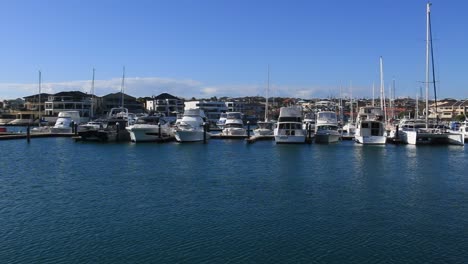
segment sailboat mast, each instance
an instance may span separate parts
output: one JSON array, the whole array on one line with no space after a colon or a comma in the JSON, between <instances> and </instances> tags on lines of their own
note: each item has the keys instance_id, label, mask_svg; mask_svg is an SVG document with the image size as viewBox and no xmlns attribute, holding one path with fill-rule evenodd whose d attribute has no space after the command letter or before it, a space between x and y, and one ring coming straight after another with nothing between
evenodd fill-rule
<instances>
[{"instance_id":1,"label":"sailboat mast","mask_svg":"<svg viewBox=\"0 0 468 264\"><path fill-rule=\"evenodd\" d=\"M391 95L391 99L390 97L391 103L390 101L391 105L391 118L394 118L395 116L394 112L395 108L395 79L392 80Z\"/></svg>"},{"instance_id":2,"label":"sailboat mast","mask_svg":"<svg viewBox=\"0 0 468 264\"><path fill-rule=\"evenodd\" d=\"M351 121L350 124L353 124L353 103L352 88L352 81L350 81L350 103L351 101L350 106L350 117Z\"/></svg>"},{"instance_id":3,"label":"sailboat mast","mask_svg":"<svg viewBox=\"0 0 468 264\"><path fill-rule=\"evenodd\" d=\"M121 86L121 107L124 108L124 93L125 77L125 65L123 68L123 72Z\"/></svg>"},{"instance_id":4,"label":"sailboat mast","mask_svg":"<svg viewBox=\"0 0 468 264\"><path fill-rule=\"evenodd\" d=\"M385 103L384 88L384 84L383 67L383 59L381 55L380 60L380 83L381 81L380 90L380 100L381 110L383 111L384 115L384 121L385 123L387 118L386 115Z\"/></svg>"},{"instance_id":5,"label":"sailboat mast","mask_svg":"<svg viewBox=\"0 0 468 264\"><path fill-rule=\"evenodd\" d=\"M375 84L373 81L372 88L372 105L374 108L375 104Z\"/></svg>"},{"instance_id":6,"label":"sailboat mast","mask_svg":"<svg viewBox=\"0 0 468 264\"><path fill-rule=\"evenodd\" d=\"M430 5L431 5L428 1L427 5L426 20L426 74L425 78L426 106L425 112L426 130L428 127L429 105L429 95L428 97L429 91L429 41L429 37L430 33L429 29L430 17Z\"/></svg>"},{"instance_id":7,"label":"sailboat mast","mask_svg":"<svg viewBox=\"0 0 468 264\"><path fill-rule=\"evenodd\" d=\"M38 102L39 100L38 105L38 125L40 128L41 122L41 72L39 69L39 89Z\"/></svg>"},{"instance_id":8,"label":"sailboat mast","mask_svg":"<svg viewBox=\"0 0 468 264\"><path fill-rule=\"evenodd\" d=\"M94 91L95 75L95 69L93 68L92 82L91 87L91 101L90 118L92 119L94 116Z\"/></svg>"},{"instance_id":9,"label":"sailboat mast","mask_svg":"<svg viewBox=\"0 0 468 264\"><path fill-rule=\"evenodd\" d=\"M265 114L265 122L268 122L268 105L269 89L270 73L270 65L268 65L267 84L266 97Z\"/></svg>"},{"instance_id":10,"label":"sailboat mast","mask_svg":"<svg viewBox=\"0 0 468 264\"><path fill-rule=\"evenodd\" d=\"M437 108L437 98L436 79L435 74L434 57L433 53L432 36L432 29L430 17L430 11L429 13L429 26L430 44L431 59L432 73L432 79L434 90L434 99L435 109L436 119L437 125L439 120Z\"/></svg>"}]
</instances>

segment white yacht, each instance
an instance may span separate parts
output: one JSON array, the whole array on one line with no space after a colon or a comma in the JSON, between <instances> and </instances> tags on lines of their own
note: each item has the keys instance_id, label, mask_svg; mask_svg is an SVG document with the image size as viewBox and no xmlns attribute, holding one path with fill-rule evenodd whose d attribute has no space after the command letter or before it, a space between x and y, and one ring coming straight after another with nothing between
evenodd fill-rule
<instances>
[{"instance_id":1,"label":"white yacht","mask_svg":"<svg viewBox=\"0 0 468 264\"><path fill-rule=\"evenodd\" d=\"M306 137L306 132L302 126L302 108L295 106L288 107L281 107L279 116L278 121L276 127L274 131L275 143L305 143Z\"/></svg>"},{"instance_id":2,"label":"white yacht","mask_svg":"<svg viewBox=\"0 0 468 264\"><path fill-rule=\"evenodd\" d=\"M226 120L224 125L224 129L222 131L222 135L233 136L246 136L247 132L244 126L243 122L242 113L238 112L227 112L226 115Z\"/></svg>"},{"instance_id":3,"label":"white yacht","mask_svg":"<svg viewBox=\"0 0 468 264\"><path fill-rule=\"evenodd\" d=\"M62 111L64 112L59 112L58 117L53 128L50 129L51 133L72 133L72 129L73 131L72 125L77 124L79 124L81 119L80 116L79 111Z\"/></svg>"},{"instance_id":4,"label":"white yacht","mask_svg":"<svg viewBox=\"0 0 468 264\"><path fill-rule=\"evenodd\" d=\"M366 144L386 144L386 135L385 126L383 121L384 117L381 107L365 106L367 107L361 107L358 113L357 120L357 126L354 137L357 143Z\"/></svg>"},{"instance_id":5,"label":"white yacht","mask_svg":"<svg viewBox=\"0 0 468 264\"><path fill-rule=\"evenodd\" d=\"M270 121L259 121L261 122L257 122L257 126L253 131L255 136L270 136L274 134L274 131L273 131L275 123Z\"/></svg>"},{"instance_id":6,"label":"white yacht","mask_svg":"<svg viewBox=\"0 0 468 264\"><path fill-rule=\"evenodd\" d=\"M341 135L338 129L338 125L337 116L335 112L331 111L321 111L317 113L316 125L315 138L315 143L330 143L339 142Z\"/></svg>"},{"instance_id":7,"label":"white yacht","mask_svg":"<svg viewBox=\"0 0 468 264\"><path fill-rule=\"evenodd\" d=\"M356 126L353 124L349 122L342 127L342 132L343 136L347 136L351 137L355 136L356 132Z\"/></svg>"},{"instance_id":8,"label":"white yacht","mask_svg":"<svg viewBox=\"0 0 468 264\"><path fill-rule=\"evenodd\" d=\"M169 123L161 116L149 116L143 117L138 119L135 124L126 127L126 129L130 134L130 140L133 142L145 142L156 141L161 138L165 138L173 136L172 130Z\"/></svg>"},{"instance_id":9,"label":"white yacht","mask_svg":"<svg viewBox=\"0 0 468 264\"><path fill-rule=\"evenodd\" d=\"M177 124L174 130L175 137L178 142L190 142L203 141L205 136L208 139L210 136L210 134L205 132L204 127L206 121L206 117L203 110L199 109L186 109L183 114L183 116ZM206 136L203 134L206 133Z\"/></svg>"}]
</instances>

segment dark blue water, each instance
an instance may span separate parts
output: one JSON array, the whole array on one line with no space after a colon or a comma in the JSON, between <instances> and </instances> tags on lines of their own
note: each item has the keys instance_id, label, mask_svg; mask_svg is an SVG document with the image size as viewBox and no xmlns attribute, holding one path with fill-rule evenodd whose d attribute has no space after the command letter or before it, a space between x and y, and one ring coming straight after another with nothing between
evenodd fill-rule
<instances>
[{"instance_id":1,"label":"dark blue water","mask_svg":"<svg viewBox=\"0 0 468 264\"><path fill-rule=\"evenodd\" d=\"M0 141L0 263L468 263L468 148L455 146L363 146L348 142L331 145L276 145L272 142L259 142L249 145L242 141L211 140L208 144L110 144L76 143L67 138L33 139L29 145L23 140Z\"/></svg>"}]
</instances>

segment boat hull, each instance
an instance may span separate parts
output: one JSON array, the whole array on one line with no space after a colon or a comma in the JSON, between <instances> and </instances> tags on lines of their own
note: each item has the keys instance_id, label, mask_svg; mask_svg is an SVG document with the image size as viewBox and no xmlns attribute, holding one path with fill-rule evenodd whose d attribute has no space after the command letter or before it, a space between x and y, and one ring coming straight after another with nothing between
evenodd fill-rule
<instances>
[{"instance_id":1,"label":"boat hull","mask_svg":"<svg viewBox=\"0 0 468 264\"><path fill-rule=\"evenodd\" d=\"M189 131L179 130L175 132L175 137L178 142L192 142L203 141L204 139L204 134L205 132L200 130L198 131ZM206 133L206 139L209 139L211 135L209 134L211 133Z\"/></svg>"},{"instance_id":2,"label":"boat hull","mask_svg":"<svg viewBox=\"0 0 468 264\"><path fill-rule=\"evenodd\" d=\"M354 137L356 142L361 144L368 145L379 145L386 144L386 142L387 138L384 136L357 136L355 135Z\"/></svg>"},{"instance_id":3,"label":"boat hull","mask_svg":"<svg viewBox=\"0 0 468 264\"><path fill-rule=\"evenodd\" d=\"M242 128L224 128L222 132L223 135L230 136L246 136L247 134L246 129Z\"/></svg>"},{"instance_id":4,"label":"boat hull","mask_svg":"<svg viewBox=\"0 0 468 264\"><path fill-rule=\"evenodd\" d=\"M340 135L337 131L337 133L316 133L315 136L315 143L324 143L322 144L334 143L338 142L340 139Z\"/></svg>"},{"instance_id":5,"label":"boat hull","mask_svg":"<svg viewBox=\"0 0 468 264\"><path fill-rule=\"evenodd\" d=\"M275 142L278 144L301 144L305 143L305 139L306 139L305 135L292 136L290 135L277 135L273 138L275 138Z\"/></svg>"},{"instance_id":6,"label":"boat hull","mask_svg":"<svg viewBox=\"0 0 468 264\"><path fill-rule=\"evenodd\" d=\"M72 128L70 127L52 127L51 129L50 127L50 132L54 134L67 133L72 133Z\"/></svg>"},{"instance_id":7,"label":"boat hull","mask_svg":"<svg viewBox=\"0 0 468 264\"><path fill-rule=\"evenodd\" d=\"M460 145L464 145L464 137L462 133L434 133L430 132L410 131L400 131L399 135L401 136L402 141L408 144L414 145L435 144Z\"/></svg>"}]
</instances>

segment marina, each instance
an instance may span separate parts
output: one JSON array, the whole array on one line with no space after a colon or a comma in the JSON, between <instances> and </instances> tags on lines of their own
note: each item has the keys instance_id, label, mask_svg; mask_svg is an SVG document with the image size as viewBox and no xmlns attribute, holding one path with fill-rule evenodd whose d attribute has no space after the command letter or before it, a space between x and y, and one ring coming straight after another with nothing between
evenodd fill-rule
<instances>
[{"instance_id":1,"label":"marina","mask_svg":"<svg viewBox=\"0 0 468 264\"><path fill-rule=\"evenodd\" d=\"M3 41L0 87L0 264L39 263L344 263L468 263L468 106L468 95L464 75L463 52L468 43L466 10L468 2L452 1L423 2L411 1L271 1L267 3L252 1L144 1L122 3L83 0L54 2L53 7L32 1L12 1L2 6Z\"/></svg>"}]
</instances>

